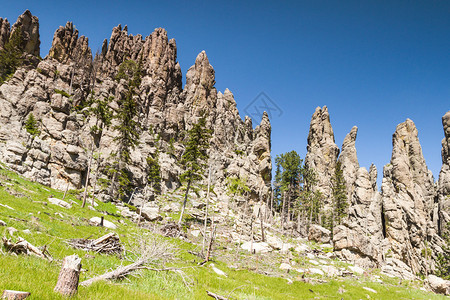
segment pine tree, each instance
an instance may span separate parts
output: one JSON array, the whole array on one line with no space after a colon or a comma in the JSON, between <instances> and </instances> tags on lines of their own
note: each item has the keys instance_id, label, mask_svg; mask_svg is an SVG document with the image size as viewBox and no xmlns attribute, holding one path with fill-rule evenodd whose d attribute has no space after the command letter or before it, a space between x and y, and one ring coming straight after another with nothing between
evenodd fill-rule
<instances>
[{"instance_id":1,"label":"pine tree","mask_svg":"<svg viewBox=\"0 0 450 300\"><path fill-rule=\"evenodd\" d=\"M342 224L342 221L347 217L348 213L348 207L349 205L346 192L346 185L341 164L340 162L337 162L334 175L332 180L333 204L333 214L331 222L331 226Z\"/></svg>"},{"instance_id":2,"label":"pine tree","mask_svg":"<svg viewBox=\"0 0 450 300\"><path fill-rule=\"evenodd\" d=\"M17 28L10 37L8 41L0 51L0 86L5 81L12 75L14 74L18 67L22 66L22 61L21 57L23 52L21 44L22 42L22 28Z\"/></svg>"},{"instance_id":3,"label":"pine tree","mask_svg":"<svg viewBox=\"0 0 450 300\"><path fill-rule=\"evenodd\" d=\"M322 193L314 188L317 184L318 181L316 172L311 168L304 166L302 175L303 175L300 191L300 196L301 210L304 214L307 221L307 227L314 223L319 223L320 202L323 197Z\"/></svg>"},{"instance_id":4,"label":"pine tree","mask_svg":"<svg viewBox=\"0 0 450 300\"><path fill-rule=\"evenodd\" d=\"M284 197L286 200L282 208L282 213L286 212L288 219L290 219L290 215L289 211L294 206L294 202L298 199L299 193L300 184L303 170L302 165L303 160L302 160L299 155L296 151L292 151L277 156L275 160L277 167L276 181L280 185L280 189L283 194L284 192Z\"/></svg>"},{"instance_id":5,"label":"pine tree","mask_svg":"<svg viewBox=\"0 0 450 300\"><path fill-rule=\"evenodd\" d=\"M119 144L118 150L114 155L116 160L113 167L109 172L113 174L112 189L116 189L119 197L123 199L130 192L131 175L127 169L127 165L131 162L131 151L139 144L139 140L141 127L139 123L135 118L138 113L137 92L141 82L141 58L138 63L131 60L124 61L119 68L119 72L116 79L127 79L127 90L124 97L118 101L119 108L114 118L118 121L113 127L119 134L113 140ZM115 186L118 180L118 187Z\"/></svg>"},{"instance_id":6,"label":"pine tree","mask_svg":"<svg viewBox=\"0 0 450 300\"><path fill-rule=\"evenodd\" d=\"M159 162L159 151L158 149L154 155L152 155L148 156L146 160L147 162L147 180L154 192L159 194L161 191L161 174Z\"/></svg>"},{"instance_id":7,"label":"pine tree","mask_svg":"<svg viewBox=\"0 0 450 300\"><path fill-rule=\"evenodd\" d=\"M40 131L38 127L38 124L33 114L34 113L30 113L24 125L25 128L28 133L34 137L39 135L40 133Z\"/></svg>"},{"instance_id":8,"label":"pine tree","mask_svg":"<svg viewBox=\"0 0 450 300\"><path fill-rule=\"evenodd\" d=\"M206 119L204 115L193 126L187 133L187 140L185 144L185 150L180 162L185 171L180 177L180 181L187 184L181 213L178 224L181 224L187 201L189 191L193 183L194 183L202 179L203 174L207 167L206 163L208 158L207 150L210 145L209 139L211 138L212 130L206 128Z\"/></svg>"}]
</instances>

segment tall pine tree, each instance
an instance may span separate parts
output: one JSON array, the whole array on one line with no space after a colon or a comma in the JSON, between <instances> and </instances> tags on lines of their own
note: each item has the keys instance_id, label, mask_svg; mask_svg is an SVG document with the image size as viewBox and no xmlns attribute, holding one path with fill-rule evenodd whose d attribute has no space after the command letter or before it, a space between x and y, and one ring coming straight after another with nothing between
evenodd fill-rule
<instances>
[{"instance_id":1,"label":"tall pine tree","mask_svg":"<svg viewBox=\"0 0 450 300\"><path fill-rule=\"evenodd\" d=\"M185 209L189 192L192 184L202 179L203 174L207 167L207 161L208 157L207 151L210 145L210 141L212 130L206 128L206 118L204 114L193 126L187 133L187 140L185 144L185 150L180 162L185 171L180 177L181 182L186 183L186 190L181 213L178 224L181 224L182 219Z\"/></svg>"},{"instance_id":2,"label":"tall pine tree","mask_svg":"<svg viewBox=\"0 0 450 300\"><path fill-rule=\"evenodd\" d=\"M111 171L113 174L112 189L116 190L119 198L124 199L126 195L130 192L131 184L131 175L128 170L127 166L131 161L130 153L139 144L139 140L141 127L139 123L136 119L139 107L137 102L138 92L141 82L141 62L141 58L138 63L132 60L124 61L119 68L118 74L116 77L117 80L125 79L127 82L127 90L124 97L118 100L119 108L115 116L116 122L112 127L119 133L113 140L118 143L118 151L114 153L116 161L115 160L114 167Z\"/></svg>"},{"instance_id":3,"label":"tall pine tree","mask_svg":"<svg viewBox=\"0 0 450 300\"><path fill-rule=\"evenodd\" d=\"M331 221L331 230L335 224L337 225L342 224L343 220L347 217L348 213L348 207L349 205L346 192L346 185L341 164L338 160L335 168L335 172L332 181L333 205L333 215Z\"/></svg>"}]
</instances>

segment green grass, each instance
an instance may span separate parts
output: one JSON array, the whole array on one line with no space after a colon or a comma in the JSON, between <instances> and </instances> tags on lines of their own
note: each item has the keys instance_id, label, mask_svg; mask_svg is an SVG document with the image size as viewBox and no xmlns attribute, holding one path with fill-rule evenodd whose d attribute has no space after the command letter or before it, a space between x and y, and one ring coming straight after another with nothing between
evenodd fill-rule
<instances>
[{"instance_id":1,"label":"green grass","mask_svg":"<svg viewBox=\"0 0 450 300\"><path fill-rule=\"evenodd\" d=\"M73 299L212 299L205 294L207 290L233 299L367 299L367 294L372 299L445 299L444 297L420 291L412 283L404 282L401 286L398 280L383 278L384 284L372 282L367 276L356 279L326 279L326 283L317 283L318 276L308 276L309 283L302 281L301 275L293 271L284 275L294 281L290 284L285 278L267 276L251 271L269 267L271 263L263 261L263 256L252 256L245 252L240 252L239 261L240 267L232 268L225 263L224 250L217 251L214 263L216 267L227 273L228 277L217 275L209 265L198 267L200 258L187 252L187 250L200 251L198 246L180 239L162 238L178 248L176 258L167 265L181 267L189 288L184 284L181 275L174 272L142 270L122 281L108 282L100 282L88 287L80 287L78 293ZM95 211L81 208L80 201L76 199L76 192L68 193L67 202L73 202L72 209L65 209L48 203L48 197L53 196L61 199L64 193L59 191L28 181L13 173L2 169L0 164L0 203L12 207L14 211L0 205L0 219L6 222L8 227L14 227L19 231L14 234L13 240L20 236L36 246L46 245L55 259L52 263L33 256L0 254L0 292L5 289L27 291L31 293L30 299L65 299L53 292L60 271L62 259L66 256L76 253L82 258L83 271L80 276L80 282L113 269L126 262L116 255L105 255L73 249L64 241L74 238L99 237L112 230L88 225L88 220L94 216L103 216L118 226L116 232L125 248L129 249L129 244L136 237L148 233L150 238L157 238L156 235L126 220L124 224L118 222L120 215L113 204L99 203ZM274 270L278 267L284 255L280 255L275 257ZM6 227L0 227L0 235L9 237ZM376 290L378 294L373 294L363 289L363 286ZM29 229L31 233L24 233L24 229ZM299 263L305 260L298 256ZM229 256L236 256L234 251Z\"/></svg>"}]
</instances>

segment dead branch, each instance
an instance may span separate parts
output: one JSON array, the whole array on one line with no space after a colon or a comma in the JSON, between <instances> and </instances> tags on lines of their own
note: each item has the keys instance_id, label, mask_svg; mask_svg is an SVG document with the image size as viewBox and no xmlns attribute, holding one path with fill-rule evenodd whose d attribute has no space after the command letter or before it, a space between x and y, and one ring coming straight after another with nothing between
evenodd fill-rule
<instances>
[{"instance_id":1,"label":"dead branch","mask_svg":"<svg viewBox=\"0 0 450 300\"><path fill-rule=\"evenodd\" d=\"M92 278L84 281L79 284L82 286L88 286L95 282L105 280L112 280L119 279L124 277L130 273L138 269L147 262L145 259L141 259L129 265L120 267L115 270L106 273Z\"/></svg>"},{"instance_id":2,"label":"dead branch","mask_svg":"<svg viewBox=\"0 0 450 300\"><path fill-rule=\"evenodd\" d=\"M113 233L109 233L95 240L87 239L72 239L66 242L70 245L75 248L80 249L87 251L93 251L98 253L115 254L119 254L123 252L123 248L118 237Z\"/></svg>"},{"instance_id":3,"label":"dead branch","mask_svg":"<svg viewBox=\"0 0 450 300\"><path fill-rule=\"evenodd\" d=\"M208 296L209 296L216 299L217 300L228 300L230 299L223 296L213 293L209 291L206 291Z\"/></svg>"}]
</instances>

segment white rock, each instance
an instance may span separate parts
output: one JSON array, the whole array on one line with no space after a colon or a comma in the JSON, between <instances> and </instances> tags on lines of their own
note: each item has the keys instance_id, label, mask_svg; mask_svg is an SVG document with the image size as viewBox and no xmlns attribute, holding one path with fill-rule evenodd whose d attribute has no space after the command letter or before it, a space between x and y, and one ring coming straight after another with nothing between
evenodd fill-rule
<instances>
[{"instance_id":1,"label":"white rock","mask_svg":"<svg viewBox=\"0 0 450 300\"><path fill-rule=\"evenodd\" d=\"M22 232L26 234L31 234L31 231L28 229L22 230Z\"/></svg>"},{"instance_id":2,"label":"white rock","mask_svg":"<svg viewBox=\"0 0 450 300\"><path fill-rule=\"evenodd\" d=\"M306 271L304 269L300 268L296 269L296 271L300 273L304 273Z\"/></svg>"},{"instance_id":3,"label":"white rock","mask_svg":"<svg viewBox=\"0 0 450 300\"><path fill-rule=\"evenodd\" d=\"M313 274L324 275L324 273L321 269L313 268L309 268L309 272Z\"/></svg>"},{"instance_id":4,"label":"white rock","mask_svg":"<svg viewBox=\"0 0 450 300\"><path fill-rule=\"evenodd\" d=\"M272 249L269 245L269 244L265 242L262 242L256 243L254 241L252 249L256 253L266 253L272 251ZM241 246L241 248L245 250L250 251L251 246L251 242L249 241L244 243Z\"/></svg>"},{"instance_id":5,"label":"white rock","mask_svg":"<svg viewBox=\"0 0 450 300\"><path fill-rule=\"evenodd\" d=\"M306 254L308 255L306 255L308 259L315 259L316 258L313 254L309 253Z\"/></svg>"},{"instance_id":6,"label":"white rock","mask_svg":"<svg viewBox=\"0 0 450 300\"><path fill-rule=\"evenodd\" d=\"M311 249L305 244L302 244L298 245L295 249L296 252L303 252L308 251Z\"/></svg>"},{"instance_id":7,"label":"white rock","mask_svg":"<svg viewBox=\"0 0 450 300\"><path fill-rule=\"evenodd\" d=\"M282 263L279 268L282 270L290 270L292 268L291 265L290 265L286 263Z\"/></svg>"},{"instance_id":8,"label":"white rock","mask_svg":"<svg viewBox=\"0 0 450 300\"><path fill-rule=\"evenodd\" d=\"M57 205L64 208L70 209L72 206L72 205L65 201L55 198L48 198L49 202L55 205Z\"/></svg>"},{"instance_id":9,"label":"white rock","mask_svg":"<svg viewBox=\"0 0 450 300\"><path fill-rule=\"evenodd\" d=\"M364 274L365 270L357 266L349 266L348 268L354 273L356 273L360 275Z\"/></svg>"},{"instance_id":10,"label":"white rock","mask_svg":"<svg viewBox=\"0 0 450 300\"><path fill-rule=\"evenodd\" d=\"M338 276L340 273L338 269L332 266L322 266L322 270L324 271L327 276L332 277Z\"/></svg>"},{"instance_id":11,"label":"white rock","mask_svg":"<svg viewBox=\"0 0 450 300\"><path fill-rule=\"evenodd\" d=\"M7 224L2 220L0 220L0 226L6 226Z\"/></svg>"},{"instance_id":12,"label":"white rock","mask_svg":"<svg viewBox=\"0 0 450 300\"><path fill-rule=\"evenodd\" d=\"M450 293L450 282L449 280L445 280L441 278L434 275L429 275L427 278L427 282L428 282L432 290L436 293L440 293L445 295L449 295Z\"/></svg>"},{"instance_id":13,"label":"white rock","mask_svg":"<svg viewBox=\"0 0 450 300\"><path fill-rule=\"evenodd\" d=\"M314 260L309 260L309 264L310 263L314 265L319 265L319 262L318 262Z\"/></svg>"},{"instance_id":14,"label":"white rock","mask_svg":"<svg viewBox=\"0 0 450 300\"><path fill-rule=\"evenodd\" d=\"M117 226L113 223L104 219L103 222L103 226L112 229L117 229ZM101 218L99 217L94 217L90 219L90 223L91 222L95 224L99 225L101 221Z\"/></svg>"},{"instance_id":15,"label":"white rock","mask_svg":"<svg viewBox=\"0 0 450 300\"><path fill-rule=\"evenodd\" d=\"M192 230L191 233L191 235L195 236L193 237L198 237L200 234L201 233L200 230Z\"/></svg>"}]
</instances>

